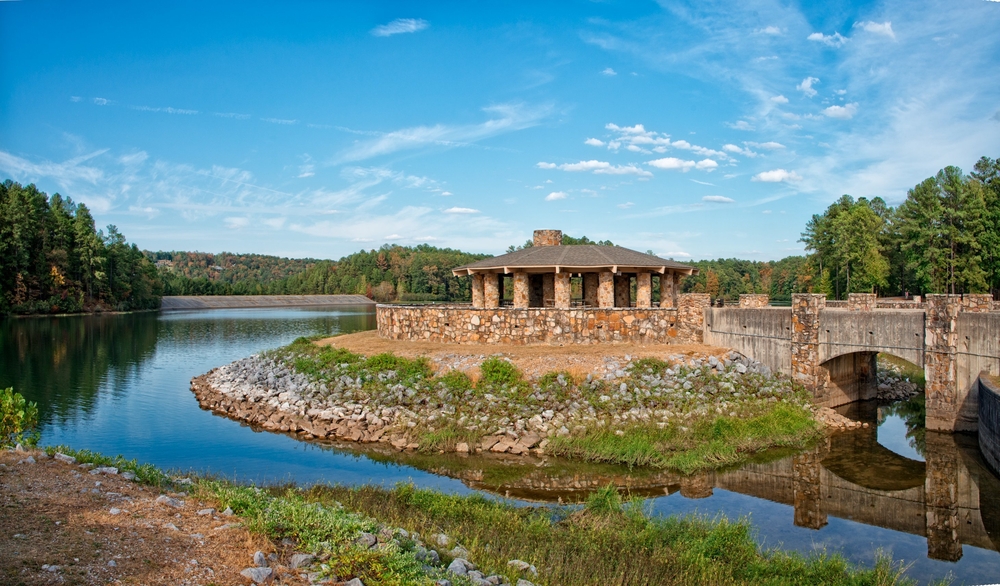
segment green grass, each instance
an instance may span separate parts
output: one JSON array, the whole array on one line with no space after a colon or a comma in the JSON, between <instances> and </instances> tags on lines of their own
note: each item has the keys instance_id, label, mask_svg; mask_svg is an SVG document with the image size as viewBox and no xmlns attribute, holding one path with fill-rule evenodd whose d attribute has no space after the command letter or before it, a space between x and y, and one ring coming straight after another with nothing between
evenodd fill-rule
<instances>
[{"instance_id":1,"label":"green grass","mask_svg":"<svg viewBox=\"0 0 1000 586\"><path fill-rule=\"evenodd\" d=\"M674 424L662 428L656 425L634 425L625 429L619 434L607 429L593 428L580 435L553 438L546 452L556 455L592 461L675 469L687 473L699 470L728 466L744 460L748 455L774 448L804 446L815 440L820 433L811 413L796 406L776 404L773 408L759 415L747 419L722 416L709 420L696 421L689 427Z\"/></svg>"},{"instance_id":2,"label":"green grass","mask_svg":"<svg viewBox=\"0 0 1000 586\"><path fill-rule=\"evenodd\" d=\"M756 545L752 526L745 520L733 522L721 517L652 517L642 501L625 498L610 485L593 493L583 507L518 507L478 495L456 496L399 484L392 489L371 486L351 487L333 486L256 488L216 479L196 478L193 486L186 487L196 498L214 500L219 508L230 507L248 530L276 541L288 538L297 542L296 550L317 553L322 573L342 579L358 576L368 586L428 585L444 574L442 569L452 559L444 547L437 547L443 564L427 572L414 556L415 541L400 537L386 547L365 550L354 543L360 532L402 529L425 536L442 531L462 545L485 574L503 574L511 584L524 577L539 585L644 584L893 585L914 583L905 578L902 565L879 553L873 568L855 567L836 554L805 555L777 550L762 550ZM137 473L145 484L162 485L170 482L169 475L134 461L61 447L57 450L98 465L115 465ZM520 559L538 567L538 575L521 574L506 565L510 559ZM457 586L471 584L466 579L447 576Z\"/></svg>"}]
</instances>

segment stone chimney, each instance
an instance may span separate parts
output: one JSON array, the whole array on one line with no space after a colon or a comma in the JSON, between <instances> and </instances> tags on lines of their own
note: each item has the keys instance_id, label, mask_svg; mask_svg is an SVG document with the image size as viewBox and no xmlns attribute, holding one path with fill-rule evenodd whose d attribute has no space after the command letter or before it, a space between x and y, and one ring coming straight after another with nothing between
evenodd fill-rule
<instances>
[{"instance_id":1,"label":"stone chimney","mask_svg":"<svg viewBox=\"0 0 1000 586\"><path fill-rule=\"evenodd\" d=\"M535 230L533 234L533 246L561 246L562 234L561 230Z\"/></svg>"}]
</instances>

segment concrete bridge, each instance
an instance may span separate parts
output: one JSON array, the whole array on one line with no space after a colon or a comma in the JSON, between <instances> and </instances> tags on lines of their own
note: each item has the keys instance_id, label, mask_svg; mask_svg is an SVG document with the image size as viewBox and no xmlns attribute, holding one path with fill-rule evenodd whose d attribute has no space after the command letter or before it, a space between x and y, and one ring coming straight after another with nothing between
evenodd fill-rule
<instances>
[{"instance_id":1,"label":"concrete bridge","mask_svg":"<svg viewBox=\"0 0 1000 586\"><path fill-rule=\"evenodd\" d=\"M892 303L888 309L872 294L851 294L846 303L828 304L823 294L794 294L791 308L767 307L767 295L741 295L739 307L705 309L704 340L707 344L730 347L769 366L774 370L791 376L813 392L818 404L833 407L876 396L876 354L885 352L924 368L926 383L927 429L945 431L976 431L977 425L978 376L982 370L1000 375L1000 310L989 295L928 295L925 303Z\"/></svg>"}]
</instances>

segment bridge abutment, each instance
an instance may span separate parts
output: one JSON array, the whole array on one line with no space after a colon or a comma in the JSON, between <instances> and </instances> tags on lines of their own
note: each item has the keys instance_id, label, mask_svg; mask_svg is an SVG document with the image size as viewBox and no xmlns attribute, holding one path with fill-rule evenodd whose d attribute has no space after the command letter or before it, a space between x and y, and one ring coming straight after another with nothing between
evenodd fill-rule
<instances>
[{"instance_id":1,"label":"bridge abutment","mask_svg":"<svg viewBox=\"0 0 1000 586\"><path fill-rule=\"evenodd\" d=\"M925 323L925 348L924 359L926 406L926 429L931 430L955 431L960 408L957 377L958 315L962 306L962 298L958 295L931 294L926 296Z\"/></svg>"}]
</instances>

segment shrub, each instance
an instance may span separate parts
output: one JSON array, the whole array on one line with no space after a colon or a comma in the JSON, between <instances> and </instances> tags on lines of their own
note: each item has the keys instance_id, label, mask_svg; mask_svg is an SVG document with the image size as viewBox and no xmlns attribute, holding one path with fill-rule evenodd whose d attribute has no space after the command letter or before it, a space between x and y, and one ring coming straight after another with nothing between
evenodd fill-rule
<instances>
[{"instance_id":1,"label":"shrub","mask_svg":"<svg viewBox=\"0 0 1000 586\"><path fill-rule=\"evenodd\" d=\"M521 374L513 364L499 357L491 356L482 362L480 366L481 376L480 383L491 386L508 386L515 385L521 381Z\"/></svg>"},{"instance_id":2,"label":"shrub","mask_svg":"<svg viewBox=\"0 0 1000 586\"><path fill-rule=\"evenodd\" d=\"M39 435L36 429L38 422L38 412L36 403L26 401L23 396L18 393L14 392L12 388L7 388L0 391L0 447L11 447L19 443L32 446L37 444Z\"/></svg>"}]
</instances>

